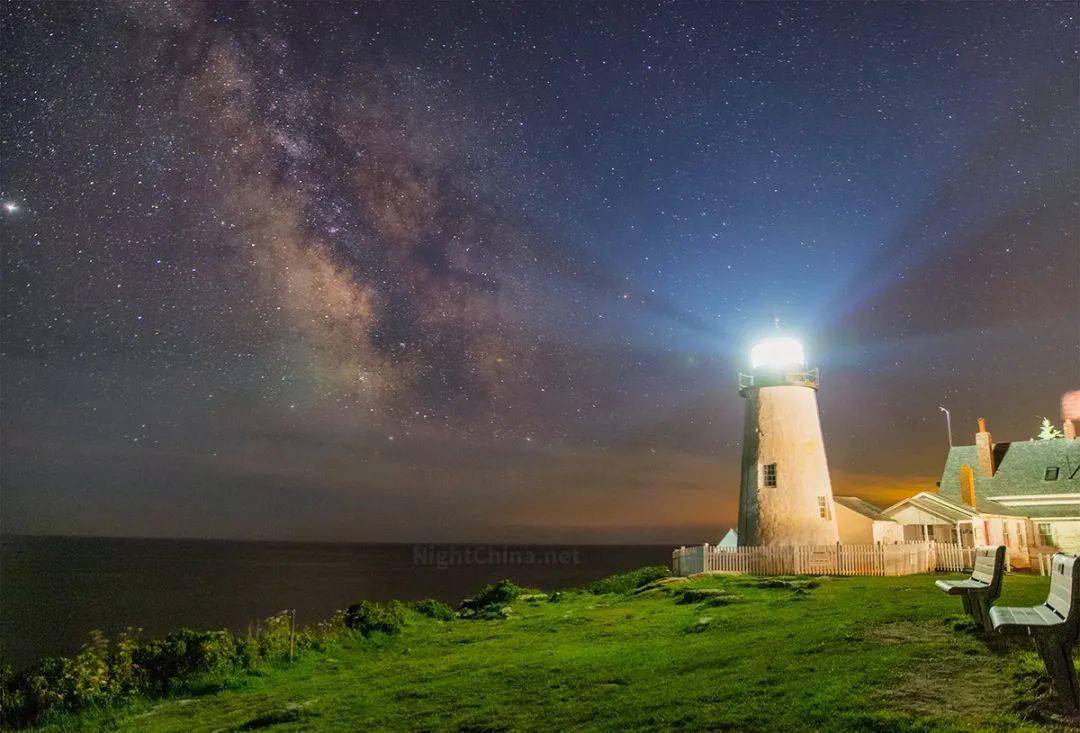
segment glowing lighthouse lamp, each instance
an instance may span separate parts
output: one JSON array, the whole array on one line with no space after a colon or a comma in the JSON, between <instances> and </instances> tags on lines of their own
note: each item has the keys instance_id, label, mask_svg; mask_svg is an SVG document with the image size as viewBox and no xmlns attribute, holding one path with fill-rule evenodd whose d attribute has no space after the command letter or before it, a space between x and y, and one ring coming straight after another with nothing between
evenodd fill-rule
<instances>
[{"instance_id":1,"label":"glowing lighthouse lamp","mask_svg":"<svg viewBox=\"0 0 1080 733\"><path fill-rule=\"evenodd\" d=\"M738 531L739 546L830 545L839 541L833 509L833 499L817 406L818 369L808 369L802 344L790 337L773 337L753 345L750 356L751 368L750 374L740 374L740 395L746 399Z\"/></svg>"},{"instance_id":2,"label":"glowing lighthouse lamp","mask_svg":"<svg viewBox=\"0 0 1080 733\"><path fill-rule=\"evenodd\" d=\"M779 368L803 366L806 362L803 347L796 339L787 337L777 337L764 340L754 345L751 350L751 365L753 369L766 368L774 369Z\"/></svg>"}]
</instances>

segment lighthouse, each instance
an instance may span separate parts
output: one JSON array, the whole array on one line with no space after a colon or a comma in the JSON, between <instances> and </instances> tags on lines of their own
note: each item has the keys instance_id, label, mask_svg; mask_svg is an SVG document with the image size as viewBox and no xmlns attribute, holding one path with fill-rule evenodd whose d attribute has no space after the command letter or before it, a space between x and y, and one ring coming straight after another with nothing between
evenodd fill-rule
<instances>
[{"instance_id":1,"label":"lighthouse","mask_svg":"<svg viewBox=\"0 0 1080 733\"><path fill-rule=\"evenodd\" d=\"M749 374L740 374L739 393L745 400L745 413L738 534L740 546L826 545L838 543L838 532L833 509L833 499L816 399L819 382L818 370L807 367L802 345L793 338L778 336L756 343L751 350L751 369Z\"/></svg>"}]
</instances>

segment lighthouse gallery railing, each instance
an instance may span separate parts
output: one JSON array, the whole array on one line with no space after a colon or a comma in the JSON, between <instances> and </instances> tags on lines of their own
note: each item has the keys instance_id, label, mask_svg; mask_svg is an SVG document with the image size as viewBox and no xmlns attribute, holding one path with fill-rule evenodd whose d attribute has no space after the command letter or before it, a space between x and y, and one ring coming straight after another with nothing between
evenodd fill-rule
<instances>
[{"instance_id":1,"label":"lighthouse gallery railing","mask_svg":"<svg viewBox=\"0 0 1080 733\"><path fill-rule=\"evenodd\" d=\"M819 369L816 367L808 370L797 370L778 373L765 373L756 375L743 373L739 373L739 388L743 389L760 386L783 384L803 385L816 387L819 383Z\"/></svg>"}]
</instances>

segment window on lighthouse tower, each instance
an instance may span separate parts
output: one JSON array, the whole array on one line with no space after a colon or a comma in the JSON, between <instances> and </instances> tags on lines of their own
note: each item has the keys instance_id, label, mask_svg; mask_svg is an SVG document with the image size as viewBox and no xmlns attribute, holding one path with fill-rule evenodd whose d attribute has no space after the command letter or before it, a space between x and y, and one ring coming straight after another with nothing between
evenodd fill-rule
<instances>
[{"instance_id":1,"label":"window on lighthouse tower","mask_svg":"<svg viewBox=\"0 0 1080 733\"><path fill-rule=\"evenodd\" d=\"M763 464L763 487L777 487L777 463Z\"/></svg>"},{"instance_id":2,"label":"window on lighthouse tower","mask_svg":"<svg viewBox=\"0 0 1080 733\"><path fill-rule=\"evenodd\" d=\"M820 517L827 520L831 518L828 505L828 502L825 496L818 496L817 498Z\"/></svg>"}]
</instances>

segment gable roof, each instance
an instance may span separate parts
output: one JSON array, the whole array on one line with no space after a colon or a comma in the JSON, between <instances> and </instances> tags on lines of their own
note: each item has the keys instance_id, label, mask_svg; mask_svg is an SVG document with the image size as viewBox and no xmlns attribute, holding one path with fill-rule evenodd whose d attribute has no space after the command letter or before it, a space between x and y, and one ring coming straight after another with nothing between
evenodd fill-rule
<instances>
[{"instance_id":1,"label":"gable roof","mask_svg":"<svg viewBox=\"0 0 1080 733\"><path fill-rule=\"evenodd\" d=\"M996 469L993 477L975 476L976 509L985 513L1038 517L1071 516L1080 515L1080 440L1057 439L1033 440L993 444ZM976 446L955 446L949 452L942 474L939 495L957 504L961 504L960 475L961 466L966 464L978 469ZM1055 505L1052 500L1046 500L1043 505L1032 505L1030 500L1020 505L1008 506L1016 503L1005 497L1018 498L1048 495L1075 495L1075 499L1068 497ZM1046 468L1057 468L1058 479L1046 480Z\"/></svg>"},{"instance_id":2,"label":"gable roof","mask_svg":"<svg viewBox=\"0 0 1080 733\"><path fill-rule=\"evenodd\" d=\"M882 510L882 514L888 519L906 507L911 506L944 520L950 524L970 519L976 516L976 512L970 508L937 495L924 491L902 500Z\"/></svg>"},{"instance_id":3,"label":"gable roof","mask_svg":"<svg viewBox=\"0 0 1080 733\"><path fill-rule=\"evenodd\" d=\"M892 521L882 513L880 508L858 497L850 496L833 496L834 502L873 520L886 521Z\"/></svg>"}]
</instances>

